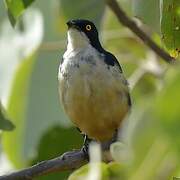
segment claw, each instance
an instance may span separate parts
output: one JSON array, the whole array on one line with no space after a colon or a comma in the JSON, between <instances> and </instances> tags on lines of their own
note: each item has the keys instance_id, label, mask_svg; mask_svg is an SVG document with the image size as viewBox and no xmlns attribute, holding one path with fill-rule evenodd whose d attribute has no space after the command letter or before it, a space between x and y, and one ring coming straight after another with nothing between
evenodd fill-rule
<instances>
[{"instance_id":1,"label":"claw","mask_svg":"<svg viewBox=\"0 0 180 180\"><path fill-rule=\"evenodd\" d=\"M87 158L89 162L89 147L84 145L83 146L81 150L82 152L83 150L84 155L86 158L86 160Z\"/></svg>"},{"instance_id":2,"label":"claw","mask_svg":"<svg viewBox=\"0 0 180 180\"><path fill-rule=\"evenodd\" d=\"M84 139L83 146L81 150L83 151L85 156L88 160L89 162L89 143L91 142L91 138L90 140L87 135L84 135Z\"/></svg>"}]
</instances>

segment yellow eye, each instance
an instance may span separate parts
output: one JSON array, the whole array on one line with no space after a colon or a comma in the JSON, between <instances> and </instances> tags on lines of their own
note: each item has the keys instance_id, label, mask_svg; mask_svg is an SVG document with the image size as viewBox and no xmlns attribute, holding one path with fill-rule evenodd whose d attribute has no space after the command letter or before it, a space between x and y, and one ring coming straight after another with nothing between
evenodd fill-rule
<instances>
[{"instance_id":1,"label":"yellow eye","mask_svg":"<svg viewBox=\"0 0 180 180\"><path fill-rule=\"evenodd\" d=\"M90 26L92 25L86 25L86 30L89 31L90 31L92 27Z\"/></svg>"}]
</instances>

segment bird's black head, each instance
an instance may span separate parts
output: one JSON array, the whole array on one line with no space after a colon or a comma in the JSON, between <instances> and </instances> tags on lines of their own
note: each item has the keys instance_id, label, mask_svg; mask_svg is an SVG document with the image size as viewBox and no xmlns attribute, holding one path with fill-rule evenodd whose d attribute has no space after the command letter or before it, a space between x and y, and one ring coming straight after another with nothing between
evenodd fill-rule
<instances>
[{"instance_id":1,"label":"bird's black head","mask_svg":"<svg viewBox=\"0 0 180 180\"><path fill-rule=\"evenodd\" d=\"M102 48L101 45L99 41L97 28L96 27L93 22L89 21L90 20L78 19L73 19L75 20L71 20L67 22L68 29L74 28L81 32L83 32L89 40L92 46L99 50L103 49Z\"/></svg>"}]
</instances>

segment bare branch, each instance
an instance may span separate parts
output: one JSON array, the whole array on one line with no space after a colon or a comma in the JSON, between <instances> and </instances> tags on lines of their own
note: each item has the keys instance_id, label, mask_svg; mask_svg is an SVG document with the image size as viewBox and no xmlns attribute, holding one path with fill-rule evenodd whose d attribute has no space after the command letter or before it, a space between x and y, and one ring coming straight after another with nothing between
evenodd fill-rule
<instances>
[{"instance_id":1,"label":"bare branch","mask_svg":"<svg viewBox=\"0 0 180 180\"><path fill-rule=\"evenodd\" d=\"M134 21L129 18L119 5L116 0L107 0L107 3L108 5L115 14L120 22L125 26L127 27L134 33L148 46L159 56L165 60L166 62L170 63L174 63L175 59L172 57L161 48L152 41L149 36L138 27Z\"/></svg>"},{"instance_id":2,"label":"bare branch","mask_svg":"<svg viewBox=\"0 0 180 180\"><path fill-rule=\"evenodd\" d=\"M35 177L41 176L47 174L55 172L59 172L63 171L76 169L88 162L87 158L84 153L84 152L80 150L75 150L77 151L73 151L67 152L59 157L49 160L44 161L37 164L31 167L18 171L12 173L7 175L1 176L0 175L0 180L29 180L34 178Z\"/></svg>"}]
</instances>

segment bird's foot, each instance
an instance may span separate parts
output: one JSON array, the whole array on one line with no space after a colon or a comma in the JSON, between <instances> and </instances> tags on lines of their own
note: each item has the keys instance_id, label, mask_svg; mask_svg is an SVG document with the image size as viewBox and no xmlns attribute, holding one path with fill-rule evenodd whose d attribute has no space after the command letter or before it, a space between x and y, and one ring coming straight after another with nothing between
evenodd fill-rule
<instances>
[{"instance_id":1,"label":"bird's foot","mask_svg":"<svg viewBox=\"0 0 180 180\"><path fill-rule=\"evenodd\" d=\"M89 162L89 145L83 145L83 148L82 146L81 151L83 151L84 155Z\"/></svg>"},{"instance_id":2,"label":"bird's foot","mask_svg":"<svg viewBox=\"0 0 180 180\"><path fill-rule=\"evenodd\" d=\"M90 140L87 135L84 135L84 139L83 146L81 150L83 151L85 156L88 160L89 162L89 143L91 142L91 138Z\"/></svg>"}]
</instances>

